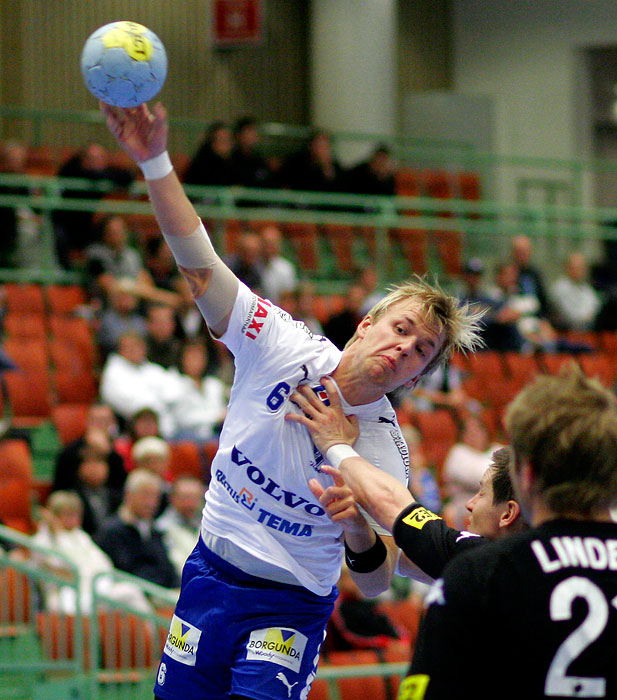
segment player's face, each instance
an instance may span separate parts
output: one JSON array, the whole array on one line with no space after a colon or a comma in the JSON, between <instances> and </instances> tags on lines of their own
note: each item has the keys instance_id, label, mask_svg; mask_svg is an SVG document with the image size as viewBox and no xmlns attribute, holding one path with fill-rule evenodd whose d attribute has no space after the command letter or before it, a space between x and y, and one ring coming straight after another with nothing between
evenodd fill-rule
<instances>
[{"instance_id":1,"label":"player's face","mask_svg":"<svg viewBox=\"0 0 617 700\"><path fill-rule=\"evenodd\" d=\"M425 323L419 301L405 300L394 305L374 323L369 316L358 325L359 346L355 357L359 371L366 375L366 379L385 393L412 381L417 377L437 354L444 340L444 335Z\"/></svg>"},{"instance_id":2,"label":"player's face","mask_svg":"<svg viewBox=\"0 0 617 700\"><path fill-rule=\"evenodd\" d=\"M504 508L504 504L493 504L492 469L489 467L485 472L480 483L480 487L477 493L467 502L466 506L470 513L469 524L469 531L494 540L500 533L499 523Z\"/></svg>"}]
</instances>

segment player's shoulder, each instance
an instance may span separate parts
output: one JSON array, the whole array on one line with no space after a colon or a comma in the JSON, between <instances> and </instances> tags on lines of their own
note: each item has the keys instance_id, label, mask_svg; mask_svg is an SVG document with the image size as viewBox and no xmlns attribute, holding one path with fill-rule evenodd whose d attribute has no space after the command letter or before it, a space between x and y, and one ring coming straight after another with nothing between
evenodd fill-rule
<instances>
[{"instance_id":1,"label":"player's shoulder","mask_svg":"<svg viewBox=\"0 0 617 700\"><path fill-rule=\"evenodd\" d=\"M512 562L519 559L521 552L528 551L533 535L531 530L524 531L491 541L483 538L483 547L473 547L463 550L449 563L444 572L444 576L459 580L464 577L475 578L481 581L486 580L500 570L511 568ZM459 535L465 535L463 530Z\"/></svg>"}]
</instances>

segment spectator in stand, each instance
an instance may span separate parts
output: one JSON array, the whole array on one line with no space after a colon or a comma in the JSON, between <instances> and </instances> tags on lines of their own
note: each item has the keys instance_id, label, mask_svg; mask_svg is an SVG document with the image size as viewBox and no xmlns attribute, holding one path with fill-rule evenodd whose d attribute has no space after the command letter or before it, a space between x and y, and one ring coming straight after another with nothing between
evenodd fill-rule
<instances>
[{"instance_id":1,"label":"spectator in stand","mask_svg":"<svg viewBox=\"0 0 617 700\"><path fill-rule=\"evenodd\" d=\"M180 577L185 562L197 543L199 535L203 505L205 486L200 480L190 476L180 476L172 483L169 495L169 504L162 514L156 519L156 526L163 534L163 539L169 558Z\"/></svg>"},{"instance_id":2,"label":"spectator in stand","mask_svg":"<svg viewBox=\"0 0 617 700\"><path fill-rule=\"evenodd\" d=\"M555 331L547 320L540 316L541 310L540 300L534 294L522 291L518 282L518 268L512 261L504 261L497 266L496 286L490 291L490 312L485 316L486 327L484 333L484 338L489 349L501 351L514 351L531 352L538 349L554 352L557 339Z\"/></svg>"},{"instance_id":3,"label":"spectator in stand","mask_svg":"<svg viewBox=\"0 0 617 700\"><path fill-rule=\"evenodd\" d=\"M159 304L150 304L147 309L146 322L147 331L146 335L147 357L149 361L161 365L167 369L179 366L182 352L182 344L176 333L176 320L174 311L171 307Z\"/></svg>"},{"instance_id":4,"label":"spectator in stand","mask_svg":"<svg viewBox=\"0 0 617 700\"><path fill-rule=\"evenodd\" d=\"M233 141L232 131L220 120L210 125L207 131L203 142L190 163L184 176L184 182L187 184L217 186L228 186L236 184L235 170L232 159Z\"/></svg>"},{"instance_id":5,"label":"spectator in stand","mask_svg":"<svg viewBox=\"0 0 617 700\"><path fill-rule=\"evenodd\" d=\"M142 438L135 442L131 450L131 456L136 470L146 470L161 478L161 496L158 508L155 513L155 517L159 517L169 504L169 494L173 477L171 466L171 450L169 444L161 438L156 436Z\"/></svg>"},{"instance_id":6,"label":"spectator in stand","mask_svg":"<svg viewBox=\"0 0 617 700\"><path fill-rule=\"evenodd\" d=\"M160 477L164 484L172 482L171 461L171 450L169 444L164 440L157 436L149 436L141 438L135 442L131 449L131 455L136 469L145 469L154 473Z\"/></svg>"},{"instance_id":7,"label":"spectator in stand","mask_svg":"<svg viewBox=\"0 0 617 700\"><path fill-rule=\"evenodd\" d=\"M521 294L536 297L539 303L539 314L546 317L549 311L548 300L545 289L540 270L531 264L531 260L533 251L531 239L525 235L520 235L513 238L511 244L511 259L517 268L517 282Z\"/></svg>"},{"instance_id":8,"label":"spectator in stand","mask_svg":"<svg viewBox=\"0 0 617 700\"><path fill-rule=\"evenodd\" d=\"M79 438L67 444L56 456L54 475L52 486L53 491L74 489L77 484L77 476L81 459L81 453L86 447L103 453L106 457L109 473L106 485L113 489L121 489L126 478L126 473L122 457L116 451L113 446L113 442L118 434L118 425L112 409L107 403L99 402L91 405L88 410L84 434Z\"/></svg>"},{"instance_id":9,"label":"spectator in stand","mask_svg":"<svg viewBox=\"0 0 617 700\"><path fill-rule=\"evenodd\" d=\"M485 472L491 463L493 452L503 446L495 443L491 444L489 431L479 416L468 413L462 423L458 441L449 451L444 462L443 470L445 490L449 500L444 509L444 517L452 527L459 530L466 529L469 512L467 506L468 501L476 494L479 485Z\"/></svg>"},{"instance_id":10,"label":"spectator in stand","mask_svg":"<svg viewBox=\"0 0 617 700\"><path fill-rule=\"evenodd\" d=\"M208 357L205 343L198 342L186 342L182 350L177 377L180 386L182 399L175 405L174 416L175 431L172 440L189 440L201 443L211 440L219 433L225 416L228 399L228 390L224 383L216 376L207 374Z\"/></svg>"},{"instance_id":11,"label":"spectator in stand","mask_svg":"<svg viewBox=\"0 0 617 700\"><path fill-rule=\"evenodd\" d=\"M97 543L110 557L115 567L164 587L175 588L179 586L180 580L166 552L162 535L155 525L154 518L160 504L162 484L160 479L156 474L144 469L137 469L129 474L125 486L123 502L116 515L111 517L106 523L97 538Z\"/></svg>"},{"instance_id":12,"label":"spectator in stand","mask_svg":"<svg viewBox=\"0 0 617 700\"><path fill-rule=\"evenodd\" d=\"M94 535L99 531L106 519L115 513L122 499L122 490L108 487L109 469L105 453L91 447L85 447L81 450L76 483L73 489L80 499L83 507L83 528L89 535Z\"/></svg>"},{"instance_id":13,"label":"spectator in stand","mask_svg":"<svg viewBox=\"0 0 617 700\"><path fill-rule=\"evenodd\" d=\"M101 396L122 419L128 420L139 410L145 408L153 409L158 416L161 435L167 439L174 433L174 422L171 409L181 398L181 391L177 376L159 365L147 360L145 339L136 333L128 332L120 337L117 350L108 357L103 367L100 384Z\"/></svg>"},{"instance_id":14,"label":"spectator in stand","mask_svg":"<svg viewBox=\"0 0 617 700\"><path fill-rule=\"evenodd\" d=\"M37 532L33 537L33 542L62 554L63 558L39 555L33 552L32 559L63 578L71 575L72 571L66 567L66 558L74 565L79 574L79 601L81 614L89 614L92 609L92 587L96 576L96 593L143 612L151 612L151 607L141 590L132 583L114 581L113 576L102 576L102 574L112 574L114 566L110 558L92 539L82 526L83 509L79 497L72 492L58 491L51 495L45 508L40 510L42 519ZM76 589L72 586L62 586L46 582L43 586L44 605L47 610L75 616L77 610Z\"/></svg>"},{"instance_id":15,"label":"spectator in stand","mask_svg":"<svg viewBox=\"0 0 617 700\"><path fill-rule=\"evenodd\" d=\"M279 226L270 223L261 230L262 271L261 269L262 286L265 297L278 305L282 295L294 289L297 283L297 274L294 265L287 259L281 255L281 246L282 236Z\"/></svg>"},{"instance_id":16,"label":"spectator in stand","mask_svg":"<svg viewBox=\"0 0 617 700\"><path fill-rule=\"evenodd\" d=\"M255 118L248 116L238 120L234 127L235 145L233 149L231 158L233 171L234 183L245 187L268 187L273 186L271 172L267 162L259 151L259 143L260 139L257 122Z\"/></svg>"},{"instance_id":17,"label":"spectator in stand","mask_svg":"<svg viewBox=\"0 0 617 700\"><path fill-rule=\"evenodd\" d=\"M463 266L461 281L462 283L457 291L457 295L461 302L488 308L492 306L492 300L489 291L485 286L483 281L483 277L485 270L485 265L482 259L478 257L471 257Z\"/></svg>"},{"instance_id":18,"label":"spectator in stand","mask_svg":"<svg viewBox=\"0 0 617 700\"><path fill-rule=\"evenodd\" d=\"M89 180L92 184L92 189L64 190L63 197L74 199L100 199L105 193L105 189L99 189L104 180L117 188L125 189L131 184L136 174L132 170L111 166L107 152L99 143L89 143L62 165L58 172L58 177L77 178ZM64 268L71 269L85 248L95 240L95 232L92 223L92 212L68 211L59 210L53 214L58 260Z\"/></svg>"},{"instance_id":19,"label":"spectator in stand","mask_svg":"<svg viewBox=\"0 0 617 700\"><path fill-rule=\"evenodd\" d=\"M314 316L315 290L313 283L308 280L303 280L297 286L293 293L294 299L294 312L292 316L297 319L303 321L312 333L316 335L324 335L324 331L320 321Z\"/></svg>"},{"instance_id":20,"label":"spectator in stand","mask_svg":"<svg viewBox=\"0 0 617 700\"><path fill-rule=\"evenodd\" d=\"M239 236L237 247L237 253L227 260L227 264L234 274L254 292L260 296L264 296L263 287L263 281L261 269L262 245L262 241L259 235L252 231L245 231Z\"/></svg>"},{"instance_id":21,"label":"spectator in stand","mask_svg":"<svg viewBox=\"0 0 617 700\"><path fill-rule=\"evenodd\" d=\"M156 287L173 292L177 292L177 282L181 277L171 251L162 237L155 237L146 241L144 248L144 263Z\"/></svg>"},{"instance_id":22,"label":"spectator in stand","mask_svg":"<svg viewBox=\"0 0 617 700\"><path fill-rule=\"evenodd\" d=\"M379 280L376 269L373 265L368 265L360 271L358 277L360 284L364 287L365 295L361 308L361 313L364 317L375 304L379 302L386 294L379 287Z\"/></svg>"},{"instance_id":23,"label":"spectator in stand","mask_svg":"<svg viewBox=\"0 0 617 700\"><path fill-rule=\"evenodd\" d=\"M442 508L442 501L439 486L433 474L427 465L426 457L423 451L421 437L419 431L410 424L402 424L401 431L408 447L409 452L410 468L409 489L414 496L415 500L419 501L425 507L435 513L439 513Z\"/></svg>"},{"instance_id":24,"label":"spectator in stand","mask_svg":"<svg viewBox=\"0 0 617 700\"><path fill-rule=\"evenodd\" d=\"M390 151L383 143L375 149L368 159L351 168L348 174L348 183L349 191L356 194L377 195L383 195L390 196L396 193L395 189L394 166Z\"/></svg>"},{"instance_id":25,"label":"spectator in stand","mask_svg":"<svg viewBox=\"0 0 617 700\"><path fill-rule=\"evenodd\" d=\"M110 215L101 220L98 227L99 241L88 246L85 252L87 276L90 281L92 296L98 299L102 307L107 306L109 294L119 286L140 298L150 301L175 305L179 304L180 298L176 293L157 288L154 284L151 276L145 267L140 253L129 245L129 233L124 217L117 215Z\"/></svg>"},{"instance_id":26,"label":"spectator in stand","mask_svg":"<svg viewBox=\"0 0 617 700\"><path fill-rule=\"evenodd\" d=\"M313 133L307 145L296 153L291 155L283 165L281 171L282 185L294 190L324 192L341 192L344 188L344 171L333 156L330 136L326 131L318 130Z\"/></svg>"},{"instance_id":27,"label":"spectator in stand","mask_svg":"<svg viewBox=\"0 0 617 700\"><path fill-rule=\"evenodd\" d=\"M142 438L154 436L155 437L160 437L158 415L154 410L149 408L143 408L138 411L127 421L125 431L117 437L114 443L114 448L121 457L123 461L125 470L127 473L135 469L135 465L132 455L132 449L135 443Z\"/></svg>"},{"instance_id":28,"label":"spectator in stand","mask_svg":"<svg viewBox=\"0 0 617 700\"><path fill-rule=\"evenodd\" d=\"M578 251L568 257L564 274L557 279L550 287L549 294L555 325L561 330L591 330L594 326L595 320L600 308L600 297L587 280L588 270L588 264L584 255Z\"/></svg>"},{"instance_id":29,"label":"spectator in stand","mask_svg":"<svg viewBox=\"0 0 617 700\"><path fill-rule=\"evenodd\" d=\"M358 283L353 283L349 287L345 296L345 304L344 308L341 312L330 317L324 324L324 334L328 338L341 350L345 347L346 343L352 338L358 325L362 319L361 309L365 294L364 287Z\"/></svg>"},{"instance_id":30,"label":"spectator in stand","mask_svg":"<svg viewBox=\"0 0 617 700\"><path fill-rule=\"evenodd\" d=\"M25 267L33 252L32 243L36 242L40 224L38 216L27 206L7 206L0 208L0 229L2 236L0 243L0 268L8 268ZM0 174L22 175L26 173L27 147L15 139L10 139L0 145ZM30 195L30 189L24 185L1 184L0 189L0 195Z\"/></svg>"},{"instance_id":31,"label":"spectator in stand","mask_svg":"<svg viewBox=\"0 0 617 700\"><path fill-rule=\"evenodd\" d=\"M138 308L139 304L135 295L131 292L124 289L121 283L109 291L107 307L102 312L96 333L97 343L103 363L110 353L117 350L120 337L129 331L145 337L147 332L146 320Z\"/></svg>"},{"instance_id":32,"label":"spectator in stand","mask_svg":"<svg viewBox=\"0 0 617 700\"><path fill-rule=\"evenodd\" d=\"M476 410L480 408L478 402L470 398L462 388L463 378L459 369L450 363L445 363L439 366L434 373L421 379L413 393L404 397L401 407L410 414L419 411L431 411L441 408L448 408L457 414L461 415L467 410Z\"/></svg>"}]
</instances>

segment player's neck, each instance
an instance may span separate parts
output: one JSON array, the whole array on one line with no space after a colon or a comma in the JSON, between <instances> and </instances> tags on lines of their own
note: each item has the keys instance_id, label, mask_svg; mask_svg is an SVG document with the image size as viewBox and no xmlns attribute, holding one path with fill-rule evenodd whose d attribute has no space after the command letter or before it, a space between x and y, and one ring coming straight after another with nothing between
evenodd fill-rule
<instances>
[{"instance_id":1,"label":"player's neck","mask_svg":"<svg viewBox=\"0 0 617 700\"><path fill-rule=\"evenodd\" d=\"M335 380L345 400L352 406L357 406L371 403L383 397L383 393L379 388L374 386L366 377L362 377L354 370L352 358L344 354L339 364L332 374L333 379Z\"/></svg>"}]
</instances>

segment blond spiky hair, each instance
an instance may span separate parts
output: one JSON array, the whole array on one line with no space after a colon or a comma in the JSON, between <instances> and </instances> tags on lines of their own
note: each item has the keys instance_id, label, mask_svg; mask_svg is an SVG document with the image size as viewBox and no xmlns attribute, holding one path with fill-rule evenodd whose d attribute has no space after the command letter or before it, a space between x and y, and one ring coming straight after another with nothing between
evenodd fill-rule
<instances>
[{"instance_id":1,"label":"blond spiky hair","mask_svg":"<svg viewBox=\"0 0 617 700\"><path fill-rule=\"evenodd\" d=\"M388 294L373 306L367 314L375 324L393 305L410 299L419 303L423 317L428 326L436 329L438 333L444 333L444 341L437 354L423 371L422 375L430 374L437 366L448 359L455 350L465 353L474 351L485 345L481 335L481 321L486 311L475 306L460 302L457 298L448 294L435 282L431 283L424 277L415 274L411 279L388 288ZM357 331L346 345L351 345L357 338Z\"/></svg>"}]
</instances>

